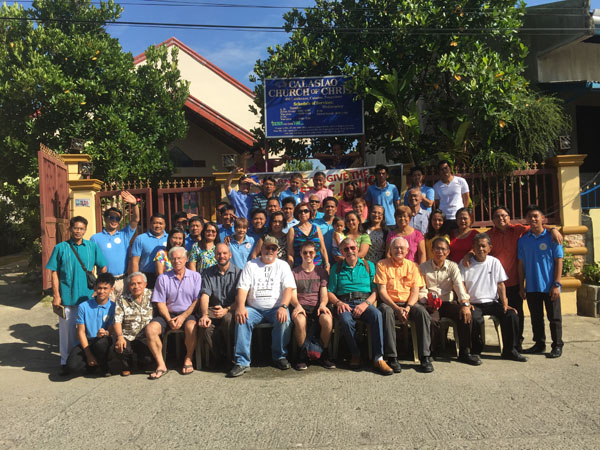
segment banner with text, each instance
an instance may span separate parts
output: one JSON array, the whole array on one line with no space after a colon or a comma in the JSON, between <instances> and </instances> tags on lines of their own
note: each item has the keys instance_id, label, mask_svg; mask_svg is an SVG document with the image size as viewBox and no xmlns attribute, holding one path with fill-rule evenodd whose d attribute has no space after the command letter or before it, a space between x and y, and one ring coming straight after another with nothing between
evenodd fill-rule
<instances>
[{"instance_id":1,"label":"banner with text","mask_svg":"<svg viewBox=\"0 0 600 450\"><path fill-rule=\"evenodd\" d=\"M324 173L326 178L325 186L333 191L335 197L341 198L345 183L351 181L355 181L358 185L363 196L366 192L367 188L375 182L374 172L375 166L354 168L322 170L320 172ZM247 174L257 181L261 180L267 176L272 176L276 181L278 185L284 183L288 185L293 172L265 172ZM301 191L305 193L312 189L313 185L312 179L315 173L320 171L316 170L310 171L300 172L306 183L302 186ZM386 165L391 178L395 180L402 180L402 175L403 165L400 163ZM399 190L401 185L397 185Z\"/></svg>"},{"instance_id":2,"label":"banner with text","mask_svg":"<svg viewBox=\"0 0 600 450\"><path fill-rule=\"evenodd\" d=\"M345 89L344 85L350 78L341 76L323 76L287 79L265 79L265 129L267 138L281 138L320 137L364 134L364 117L362 100L354 100L355 94Z\"/></svg>"}]
</instances>

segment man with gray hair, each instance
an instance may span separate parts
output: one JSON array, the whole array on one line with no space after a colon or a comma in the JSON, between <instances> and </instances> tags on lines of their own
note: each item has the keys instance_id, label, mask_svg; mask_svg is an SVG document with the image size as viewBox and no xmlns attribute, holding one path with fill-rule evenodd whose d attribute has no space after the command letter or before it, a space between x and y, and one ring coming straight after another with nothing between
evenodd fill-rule
<instances>
[{"instance_id":1,"label":"man with gray hair","mask_svg":"<svg viewBox=\"0 0 600 450\"><path fill-rule=\"evenodd\" d=\"M462 261L459 266L471 302L473 327L471 337L471 352L475 355L479 355L483 349L484 344L481 338L481 328L485 315L495 316L500 322L502 331L503 347L501 358L520 362L524 362L528 360L516 350L519 343L519 327L517 311L508 305L504 283L508 278L499 260L489 255L491 248L491 239L487 233L479 233L474 237L473 246L473 255L467 268Z\"/></svg>"},{"instance_id":2,"label":"man with gray hair","mask_svg":"<svg viewBox=\"0 0 600 450\"><path fill-rule=\"evenodd\" d=\"M421 202L423 198L423 194L419 188L410 188L407 193L406 196L410 210L411 208L411 216L409 225L419 231L424 235L427 231L430 213L430 211L421 207Z\"/></svg>"},{"instance_id":3,"label":"man with gray hair","mask_svg":"<svg viewBox=\"0 0 600 450\"><path fill-rule=\"evenodd\" d=\"M181 374L187 375L193 372L192 358L194 354L197 337L197 320L194 314L200 294L201 284L201 275L186 268L187 258L187 251L182 247L172 247L168 253L168 257L172 264L173 270L162 274L157 279L151 301L157 305L158 315L146 326L146 333L150 350L157 364L156 369L150 376L150 380L156 380L168 372L162 354L162 345L161 336L168 328L175 330L183 328L185 332L185 339L186 353Z\"/></svg>"},{"instance_id":4,"label":"man with gray hair","mask_svg":"<svg viewBox=\"0 0 600 450\"><path fill-rule=\"evenodd\" d=\"M116 302L114 325L113 348L114 352L111 352L111 362L115 363L122 376L128 376L131 372L132 360L137 360L139 366L144 366L151 360L145 331L146 327L153 317L153 309L151 301L152 291L146 288L148 278L141 272L136 272L129 275L126 280L128 292L117 297Z\"/></svg>"}]
</instances>

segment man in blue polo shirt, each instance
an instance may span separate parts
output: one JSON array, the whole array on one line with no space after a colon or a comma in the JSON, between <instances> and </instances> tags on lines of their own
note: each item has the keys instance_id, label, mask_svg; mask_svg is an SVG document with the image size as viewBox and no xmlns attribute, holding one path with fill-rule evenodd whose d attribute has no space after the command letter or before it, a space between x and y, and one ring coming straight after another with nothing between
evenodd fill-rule
<instances>
[{"instance_id":1,"label":"man in blue polo shirt","mask_svg":"<svg viewBox=\"0 0 600 450\"><path fill-rule=\"evenodd\" d=\"M84 302L79 307L76 321L79 344L72 349L67 360L67 367L70 374L75 375L82 375L100 368L101 374L110 375L108 371L108 356L112 341L110 337L110 331L113 325L115 310L115 303L110 300L115 280L111 273L100 273L97 279L94 288L96 295Z\"/></svg>"},{"instance_id":2,"label":"man in blue polo shirt","mask_svg":"<svg viewBox=\"0 0 600 450\"><path fill-rule=\"evenodd\" d=\"M221 216L221 224L218 225L219 237L221 242L225 242L225 238L233 235L235 231L234 226L235 212L235 208L231 205L224 206L224 210Z\"/></svg>"},{"instance_id":3,"label":"man in blue polo shirt","mask_svg":"<svg viewBox=\"0 0 600 450\"><path fill-rule=\"evenodd\" d=\"M154 259L158 251L166 247L168 234L164 231L166 222L164 214L156 213L150 217L150 227L148 232L139 235L134 241L131 252L132 268L131 273L139 272L143 272L146 276L148 280L148 288L153 289L157 277Z\"/></svg>"},{"instance_id":4,"label":"man in blue polo shirt","mask_svg":"<svg viewBox=\"0 0 600 450\"><path fill-rule=\"evenodd\" d=\"M374 283L375 267L371 262L358 257L358 247L356 241L351 238L346 238L338 246L345 259L333 265L330 272L328 285L329 301L333 306L351 354L350 369L356 369L360 368L360 351L355 339L356 320L359 319L367 323L370 328L371 333L373 361L375 370L383 375L392 375L393 371L383 359L383 322L381 312L372 305L376 300L376 292Z\"/></svg>"},{"instance_id":5,"label":"man in blue polo shirt","mask_svg":"<svg viewBox=\"0 0 600 450\"><path fill-rule=\"evenodd\" d=\"M375 172L376 183L368 187L365 197L369 210L370 210L373 205L380 205L384 207L386 220L386 226L395 225L394 215L396 206L400 206L400 196L397 188L394 184L390 184L387 180L389 176L386 165L376 165Z\"/></svg>"},{"instance_id":6,"label":"man in blue polo shirt","mask_svg":"<svg viewBox=\"0 0 600 450\"><path fill-rule=\"evenodd\" d=\"M234 206L237 217L241 217L248 218L252 208L253 199L256 194L250 194L250 188L252 184L258 186L258 183L251 178L244 175L241 176L238 183L239 189L237 190L233 189L231 185L233 178L243 172L243 168L234 168L224 183L225 191L228 199L232 206Z\"/></svg>"},{"instance_id":7,"label":"man in blue polo shirt","mask_svg":"<svg viewBox=\"0 0 600 450\"><path fill-rule=\"evenodd\" d=\"M123 290L127 267L128 252L131 239L136 231L140 216L140 211L135 197L127 191L121 191L121 197L126 204L134 205L128 226L118 229L122 218L122 213L119 209L112 207L106 210L103 215L105 224L102 231L93 235L90 240L98 245L106 259L107 263L107 271L115 276L115 282L113 290L113 297L118 298L121 294Z\"/></svg>"},{"instance_id":8,"label":"man in blue polo shirt","mask_svg":"<svg viewBox=\"0 0 600 450\"><path fill-rule=\"evenodd\" d=\"M302 202L305 194L300 191L301 187L304 182L302 174L298 173L292 173L290 180L290 187L279 194L279 199L282 203L284 199L289 197L293 198L295 202L294 206Z\"/></svg>"},{"instance_id":9,"label":"man in blue polo shirt","mask_svg":"<svg viewBox=\"0 0 600 450\"><path fill-rule=\"evenodd\" d=\"M52 274L53 308L64 307L64 317L59 315L59 343L61 362L61 374L65 375L67 371L66 364L69 353L77 341L75 321L78 313L78 305L93 296L93 290L88 288L86 273L79 262L74 252L76 251L87 271L93 271L95 266L99 272L106 272L106 260L99 247L93 242L83 239L88 223L84 217L76 216L71 219L69 229L71 236L69 240L56 245L46 267Z\"/></svg>"},{"instance_id":10,"label":"man in blue polo shirt","mask_svg":"<svg viewBox=\"0 0 600 450\"><path fill-rule=\"evenodd\" d=\"M530 205L526 211L526 217L531 230L518 239L518 268L520 292L521 297L527 301L531 316L534 345L523 352L528 354L541 353L545 352L545 329L543 312L545 307L549 322L552 340L552 350L547 356L551 358L557 358L561 356L563 347L562 334L562 322L560 296L563 259L563 247L554 241L550 232L544 228L545 215L537 205Z\"/></svg>"}]
</instances>

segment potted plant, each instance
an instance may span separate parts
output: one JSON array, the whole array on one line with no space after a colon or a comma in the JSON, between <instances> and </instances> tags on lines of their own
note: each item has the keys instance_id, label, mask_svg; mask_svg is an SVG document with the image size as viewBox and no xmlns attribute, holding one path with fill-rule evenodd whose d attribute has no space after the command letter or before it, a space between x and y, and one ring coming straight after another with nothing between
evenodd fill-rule
<instances>
[{"instance_id":1,"label":"potted plant","mask_svg":"<svg viewBox=\"0 0 600 450\"><path fill-rule=\"evenodd\" d=\"M581 270L582 285L577 291L577 310L579 315L591 317L600 317L600 262L596 262L592 264L585 264Z\"/></svg>"}]
</instances>

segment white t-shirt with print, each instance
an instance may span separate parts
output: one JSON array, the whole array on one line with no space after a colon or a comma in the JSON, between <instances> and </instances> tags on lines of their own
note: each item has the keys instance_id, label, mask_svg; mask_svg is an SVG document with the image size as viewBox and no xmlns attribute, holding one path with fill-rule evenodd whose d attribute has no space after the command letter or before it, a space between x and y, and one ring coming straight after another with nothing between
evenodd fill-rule
<instances>
[{"instance_id":1,"label":"white t-shirt with print","mask_svg":"<svg viewBox=\"0 0 600 450\"><path fill-rule=\"evenodd\" d=\"M272 264L265 264L259 257L248 262L245 266L240 277L238 288L248 291L246 303L247 305L260 310L267 310L277 307L281 304L283 292L287 288L296 288L296 284L289 264L280 259L276 259Z\"/></svg>"},{"instance_id":2,"label":"white t-shirt with print","mask_svg":"<svg viewBox=\"0 0 600 450\"><path fill-rule=\"evenodd\" d=\"M498 283L509 280L500 262L497 258L487 255L485 262L477 262L473 256L471 259L469 268L464 267L461 260L459 267L468 292L470 296L471 303L475 304L488 303L494 301L498 296Z\"/></svg>"}]
</instances>

